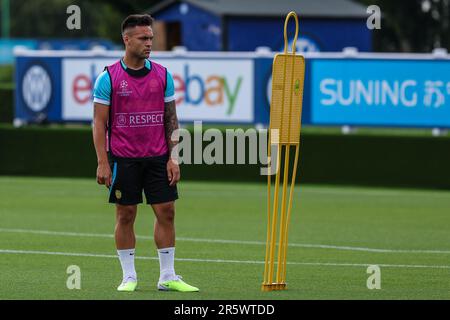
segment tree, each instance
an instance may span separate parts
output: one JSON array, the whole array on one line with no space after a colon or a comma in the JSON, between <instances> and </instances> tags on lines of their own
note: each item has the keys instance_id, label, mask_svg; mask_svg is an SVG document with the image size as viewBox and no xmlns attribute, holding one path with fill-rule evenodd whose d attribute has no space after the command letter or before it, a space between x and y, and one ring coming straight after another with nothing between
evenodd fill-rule
<instances>
[{"instance_id":1,"label":"tree","mask_svg":"<svg viewBox=\"0 0 450 320\"><path fill-rule=\"evenodd\" d=\"M382 14L381 30L374 30L374 51L420 52L429 52L433 49L439 47L450 49L450 31L449 27L450 11L450 0L401 0L397 1L387 0L359 0L359 2L368 6L374 4L380 7Z\"/></svg>"},{"instance_id":2,"label":"tree","mask_svg":"<svg viewBox=\"0 0 450 320\"><path fill-rule=\"evenodd\" d=\"M111 40L117 43L121 43L120 25L125 16L134 13L143 13L158 1L152 0L138 0L134 1L116 0L114 1L102 0L16 0L10 2L10 7L11 37L21 38L103 38ZM81 10L81 29L70 30L66 28L66 21L68 17L66 10L69 5L78 5Z\"/></svg>"}]
</instances>

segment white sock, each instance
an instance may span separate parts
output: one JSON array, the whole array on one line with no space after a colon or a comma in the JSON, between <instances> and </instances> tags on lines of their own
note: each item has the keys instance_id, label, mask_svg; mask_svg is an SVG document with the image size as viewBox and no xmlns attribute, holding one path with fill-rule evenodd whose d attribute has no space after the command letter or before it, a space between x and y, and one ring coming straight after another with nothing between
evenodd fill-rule
<instances>
[{"instance_id":1,"label":"white sock","mask_svg":"<svg viewBox=\"0 0 450 320\"><path fill-rule=\"evenodd\" d=\"M175 247L171 247L169 248L164 248L158 249L158 253L160 265L160 275L159 282L174 280L176 279L176 275L174 269L174 263Z\"/></svg>"},{"instance_id":2,"label":"white sock","mask_svg":"<svg viewBox=\"0 0 450 320\"><path fill-rule=\"evenodd\" d=\"M122 268L123 272L123 282L126 282L131 280L133 281L137 281L137 277L134 264L135 251L134 247L133 249L117 250L117 251Z\"/></svg>"}]
</instances>

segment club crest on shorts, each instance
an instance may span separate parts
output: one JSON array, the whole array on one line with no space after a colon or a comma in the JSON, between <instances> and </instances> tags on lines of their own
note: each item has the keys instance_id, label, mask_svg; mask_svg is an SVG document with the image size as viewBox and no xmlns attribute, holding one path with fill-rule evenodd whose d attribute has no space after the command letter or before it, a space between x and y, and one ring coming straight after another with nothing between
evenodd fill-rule
<instances>
[{"instance_id":1,"label":"club crest on shorts","mask_svg":"<svg viewBox=\"0 0 450 320\"><path fill-rule=\"evenodd\" d=\"M121 199L121 197L122 195L120 190L116 190L115 193L115 195L117 199Z\"/></svg>"}]
</instances>

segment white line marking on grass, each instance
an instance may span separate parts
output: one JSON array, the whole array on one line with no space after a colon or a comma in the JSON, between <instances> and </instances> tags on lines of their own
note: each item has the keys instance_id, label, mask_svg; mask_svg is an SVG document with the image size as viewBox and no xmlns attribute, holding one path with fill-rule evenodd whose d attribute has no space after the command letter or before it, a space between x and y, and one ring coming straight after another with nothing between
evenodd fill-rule
<instances>
[{"instance_id":1,"label":"white line marking on grass","mask_svg":"<svg viewBox=\"0 0 450 320\"><path fill-rule=\"evenodd\" d=\"M306 188L302 189L299 186L299 192L311 193L329 195L333 195L356 196L374 196L378 197L405 196L416 196L437 197L441 198L442 197L450 199L450 192L446 191L439 191L435 192L427 190L423 192L412 190L392 190L384 189L386 190L354 189L344 189L346 188L338 189L329 189L325 188L321 189L312 189Z\"/></svg>"},{"instance_id":2,"label":"white line marking on grass","mask_svg":"<svg viewBox=\"0 0 450 320\"><path fill-rule=\"evenodd\" d=\"M341 188L337 188L309 186L300 186L294 190L295 195L309 194L345 196L349 196L354 197L355 195L359 196L376 197L394 197L403 196L407 197L416 196L446 198L450 199L450 192L439 190L435 191L431 190L424 190L388 189L370 189L358 188L358 189L345 186ZM215 195L218 193L210 190L212 189L201 189L190 189L184 190L184 193L195 196ZM253 188L248 188L245 193L245 197L251 196L263 198L267 196L266 191L262 189L257 191ZM236 192L224 190L220 190L221 195L237 197L235 196L240 196L244 197L244 195L235 194Z\"/></svg>"},{"instance_id":3,"label":"white line marking on grass","mask_svg":"<svg viewBox=\"0 0 450 320\"><path fill-rule=\"evenodd\" d=\"M45 235L64 236L85 237L89 237L110 238L114 238L114 234L109 234L87 233L70 232L60 231L41 230L35 229L14 229L0 228L0 232L11 233L18 233L39 234Z\"/></svg>"},{"instance_id":4,"label":"white line marking on grass","mask_svg":"<svg viewBox=\"0 0 450 320\"><path fill-rule=\"evenodd\" d=\"M399 249L387 249L346 246L329 245L317 244L311 244L289 243L288 246L293 247L314 248L353 251L381 253L407 253L430 254L450 254L450 250L431 250ZM57 231L41 230L15 229L0 228L0 232L9 233L20 233L37 234L59 236L89 237L108 238L114 238L114 234L82 233ZM182 241L208 243L238 244L241 245L265 245L267 242L257 241L229 240L223 239L190 238L189 237L177 237L176 241ZM137 235L136 238L146 240L153 240L153 237L149 236L141 236Z\"/></svg>"},{"instance_id":5,"label":"white line marking on grass","mask_svg":"<svg viewBox=\"0 0 450 320\"><path fill-rule=\"evenodd\" d=\"M44 251L21 250L5 249L0 249L0 254L26 254L45 255L68 256L84 257L107 258L112 258L116 259L119 258L115 255L85 253L62 252ZM181 261L193 262L226 263L249 264L264 264L264 261L240 260L209 259L182 258L177 258L174 260ZM292 265L319 266L331 266L354 267L366 267L373 264L341 263L332 263L310 262L287 262L287 264ZM400 268L419 268L442 269L450 269L450 266L446 265L409 265L403 264L399 265L391 264L376 264L381 267ZM158 257L135 256L135 259L144 260L158 260Z\"/></svg>"},{"instance_id":6,"label":"white line marking on grass","mask_svg":"<svg viewBox=\"0 0 450 320\"><path fill-rule=\"evenodd\" d=\"M351 251L373 252L382 253L420 253L443 254L450 254L450 250L419 250L387 249L367 248L363 247L341 246L331 245L311 244L289 243L288 246L291 247L317 248L326 249L344 250ZM260 245L266 245L266 242L256 241L225 240L217 239L205 239L191 238L181 237L176 240L198 242L220 243L237 244Z\"/></svg>"}]
</instances>

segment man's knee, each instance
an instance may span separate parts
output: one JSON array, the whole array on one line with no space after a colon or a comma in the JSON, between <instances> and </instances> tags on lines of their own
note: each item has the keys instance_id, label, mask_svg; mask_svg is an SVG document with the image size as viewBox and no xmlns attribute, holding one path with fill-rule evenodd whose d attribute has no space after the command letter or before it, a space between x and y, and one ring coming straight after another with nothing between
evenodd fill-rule
<instances>
[{"instance_id":1,"label":"man's knee","mask_svg":"<svg viewBox=\"0 0 450 320\"><path fill-rule=\"evenodd\" d=\"M133 205L134 206L118 206L117 209L117 223L122 225L126 225L133 224L133 223L135 219L137 207Z\"/></svg>"},{"instance_id":2,"label":"man's knee","mask_svg":"<svg viewBox=\"0 0 450 320\"><path fill-rule=\"evenodd\" d=\"M158 205L156 217L159 223L166 224L172 224L174 223L175 215L175 211L174 204L172 203L164 203L166 204L162 204Z\"/></svg>"}]
</instances>

